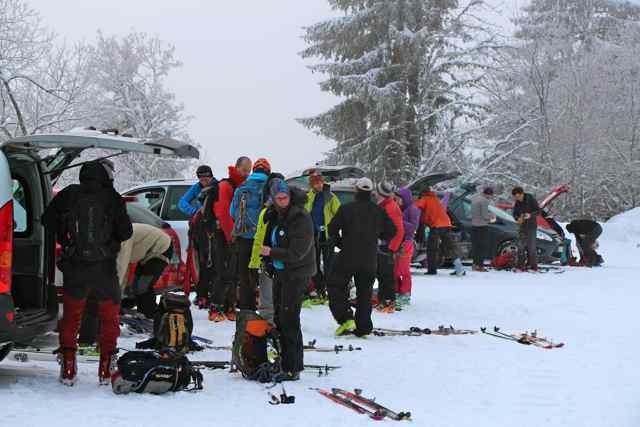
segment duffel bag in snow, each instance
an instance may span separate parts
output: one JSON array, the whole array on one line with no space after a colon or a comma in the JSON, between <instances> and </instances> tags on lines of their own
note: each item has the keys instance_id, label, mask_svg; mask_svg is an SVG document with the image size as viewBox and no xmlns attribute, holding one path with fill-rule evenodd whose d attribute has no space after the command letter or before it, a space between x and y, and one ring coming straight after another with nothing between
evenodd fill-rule
<instances>
[{"instance_id":1,"label":"duffel bag in snow","mask_svg":"<svg viewBox=\"0 0 640 427\"><path fill-rule=\"evenodd\" d=\"M506 270L515 268L516 264L516 259L513 253L507 253L496 256L491 263L491 267L497 270Z\"/></svg>"},{"instance_id":2,"label":"duffel bag in snow","mask_svg":"<svg viewBox=\"0 0 640 427\"><path fill-rule=\"evenodd\" d=\"M117 362L117 369L112 375L112 389L115 394L140 393L161 394L169 392L201 390L203 381L201 372L193 367L187 358L183 355L174 356L161 354L157 352L137 351L129 351L119 358Z\"/></svg>"},{"instance_id":3,"label":"duffel bag in snow","mask_svg":"<svg viewBox=\"0 0 640 427\"><path fill-rule=\"evenodd\" d=\"M232 350L232 364L234 369L240 371L244 378L264 383L272 381L273 375L279 371L279 342L275 332L269 323L258 315L255 311L247 310L240 310L236 322L236 332L234 338Z\"/></svg>"}]
</instances>

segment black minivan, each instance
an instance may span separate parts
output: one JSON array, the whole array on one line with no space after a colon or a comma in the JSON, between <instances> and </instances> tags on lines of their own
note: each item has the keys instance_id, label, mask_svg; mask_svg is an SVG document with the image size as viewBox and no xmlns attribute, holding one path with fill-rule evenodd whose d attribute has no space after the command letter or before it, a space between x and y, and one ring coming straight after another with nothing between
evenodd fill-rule
<instances>
[{"instance_id":1,"label":"black minivan","mask_svg":"<svg viewBox=\"0 0 640 427\"><path fill-rule=\"evenodd\" d=\"M27 343L37 336L55 329L57 324L58 304L55 285L55 242L45 231L40 221L45 208L53 197L52 186L63 171L78 165L71 165L85 150L94 149L99 153L96 157L136 153L184 158L198 158L199 154L196 148L169 138L153 139L130 138L93 130L80 130L65 133L36 135L14 138L0 144L0 360L7 356L14 343Z\"/></svg>"}]
</instances>

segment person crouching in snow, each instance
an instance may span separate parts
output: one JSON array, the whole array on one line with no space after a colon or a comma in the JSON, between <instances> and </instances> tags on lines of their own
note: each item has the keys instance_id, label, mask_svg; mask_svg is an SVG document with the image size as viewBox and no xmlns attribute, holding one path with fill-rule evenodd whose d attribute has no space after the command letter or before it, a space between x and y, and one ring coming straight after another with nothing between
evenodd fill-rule
<instances>
[{"instance_id":1,"label":"person crouching in snow","mask_svg":"<svg viewBox=\"0 0 640 427\"><path fill-rule=\"evenodd\" d=\"M454 271L451 275L460 276L464 276L465 272L462 265L461 256L454 244L451 235L452 223L447 211L441 203L436 192L429 191L425 191L420 200L416 201L416 205L422 212L422 216L421 220L425 225L429 227L429 236L427 242L428 275L437 275L438 259L439 251L444 256L450 257L453 261Z\"/></svg>"},{"instance_id":2,"label":"person crouching in snow","mask_svg":"<svg viewBox=\"0 0 640 427\"><path fill-rule=\"evenodd\" d=\"M567 231L568 231L576 236L576 241L581 255L580 264L589 267L595 267L600 266L603 262L602 258L596 251L598 237L602 234L602 226L593 220L583 219L581 220L574 220L566 226Z\"/></svg>"},{"instance_id":3,"label":"person crouching in snow","mask_svg":"<svg viewBox=\"0 0 640 427\"><path fill-rule=\"evenodd\" d=\"M394 195L394 186L388 182L383 182L377 185L377 194L379 205L384 209L396 228L396 232L393 238L388 241L381 240L378 250L378 267L377 277L379 285L378 290L378 305L376 309L381 312L388 313L392 313L396 311L395 296L395 282L394 278L395 260L398 255L404 236L404 231L402 211L395 200Z\"/></svg>"},{"instance_id":4,"label":"person crouching in snow","mask_svg":"<svg viewBox=\"0 0 640 427\"><path fill-rule=\"evenodd\" d=\"M314 226L310 215L304 208L306 197L295 194L292 201L292 193L287 184L281 179L277 178L270 181L270 197L274 204L262 214L264 231L258 229L256 236L265 235L259 255L269 259L274 272L273 295L275 314L275 323L280 335L282 372L275 376L275 382L299 380L299 371L304 370L303 351L303 339L300 322L300 315L305 292L309 282L316 272L314 241Z\"/></svg>"},{"instance_id":5,"label":"person crouching in snow","mask_svg":"<svg viewBox=\"0 0 640 427\"><path fill-rule=\"evenodd\" d=\"M72 184L61 191L47 207L42 217L42 223L49 233L55 233L56 240L62 246L62 254L58 265L63 274L63 317L59 324L59 333L61 360L60 382L72 386L77 381L77 367L76 358L78 333L88 294L93 294L98 302L98 311L101 322L100 339L100 360L98 366L99 384L109 384L117 352L117 340L119 333L120 292L116 268L116 257L122 243L132 236L132 225L122 198L112 187L112 168L95 161L83 164L79 176L80 184Z\"/></svg>"},{"instance_id":6,"label":"person crouching in snow","mask_svg":"<svg viewBox=\"0 0 640 427\"><path fill-rule=\"evenodd\" d=\"M395 260L395 270L396 288L397 294L396 299L396 303L401 306L410 304L410 299L412 286L411 267L411 263L415 248L415 235L420 222L420 211L415 205L411 191L407 188L403 188L395 192L403 214L403 219L404 233L403 242L398 255Z\"/></svg>"}]
</instances>

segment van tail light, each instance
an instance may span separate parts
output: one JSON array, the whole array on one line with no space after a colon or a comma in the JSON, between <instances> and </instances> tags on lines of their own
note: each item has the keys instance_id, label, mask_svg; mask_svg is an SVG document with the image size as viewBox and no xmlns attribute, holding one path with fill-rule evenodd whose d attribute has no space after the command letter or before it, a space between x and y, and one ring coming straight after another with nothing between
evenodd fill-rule
<instances>
[{"instance_id":1,"label":"van tail light","mask_svg":"<svg viewBox=\"0 0 640 427\"><path fill-rule=\"evenodd\" d=\"M13 230L14 226L13 219L13 201L8 201L0 210L0 294L11 293L12 265L13 243Z\"/></svg>"}]
</instances>

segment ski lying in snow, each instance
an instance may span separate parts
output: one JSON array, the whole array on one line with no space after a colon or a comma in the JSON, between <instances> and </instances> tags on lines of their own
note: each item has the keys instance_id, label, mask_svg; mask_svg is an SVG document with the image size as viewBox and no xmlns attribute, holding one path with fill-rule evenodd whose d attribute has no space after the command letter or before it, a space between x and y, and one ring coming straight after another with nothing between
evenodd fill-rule
<instances>
[{"instance_id":1,"label":"ski lying in snow","mask_svg":"<svg viewBox=\"0 0 640 427\"><path fill-rule=\"evenodd\" d=\"M53 362L58 362L58 355L56 351L58 349L47 349L30 348L26 349L16 349L11 351L6 359L25 363L38 361ZM76 359L78 363L99 363L100 356L92 353L94 352L84 352L79 349L76 355Z\"/></svg>"},{"instance_id":2,"label":"ski lying in snow","mask_svg":"<svg viewBox=\"0 0 640 427\"><path fill-rule=\"evenodd\" d=\"M371 419L379 421L385 418L384 414L375 410L372 410L349 399L343 396L335 394L330 391L318 388L310 388L310 390L316 391L323 396L332 401L338 404L354 411L362 415L366 415Z\"/></svg>"},{"instance_id":3,"label":"ski lying in snow","mask_svg":"<svg viewBox=\"0 0 640 427\"><path fill-rule=\"evenodd\" d=\"M452 326L446 327L440 326L436 329L412 327L407 330L400 330L381 328L373 328L372 334L376 336L412 336L435 335L440 335L444 336L453 335L467 335L476 334L477 330L457 329Z\"/></svg>"},{"instance_id":4,"label":"ski lying in snow","mask_svg":"<svg viewBox=\"0 0 640 427\"><path fill-rule=\"evenodd\" d=\"M308 342L308 344L304 346L304 350L307 351L319 352L336 353L345 352L360 351L363 349L360 347L356 347L352 345L345 346L343 345L335 345L332 347L320 347L316 345L316 340Z\"/></svg>"},{"instance_id":5,"label":"ski lying in snow","mask_svg":"<svg viewBox=\"0 0 640 427\"><path fill-rule=\"evenodd\" d=\"M193 366L206 368L211 369L226 369L231 367L231 362L225 361L190 361ZM305 369L314 370L320 370L328 372L334 370L341 368L338 366L323 365L305 364L304 367Z\"/></svg>"},{"instance_id":6,"label":"ski lying in snow","mask_svg":"<svg viewBox=\"0 0 640 427\"><path fill-rule=\"evenodd\" d=\"M362 389L355 389L354 392L351 392L337 388L332 388L332 394L344 397L354 402L368 407L377 413L396 421L411 420L411 412L396 412L376 402L375 399L362 396Z\"/></svg>"},{"instance_id":7,"label":"ski lying in snow","mask_svg":"<svg viewBox=\"0 0 640 427\"><path fill-rule=\"evenodd\" d=\"M562 348L566 344L562 343L555 343L546 338L538 337L536 331L530 333L526 332L519 334L507 334L501 331L499 327L494 327L493 331L487 331L487 328L481 328L482 333L498 338L516 342L525 345L531 345L542 348L547 349Z\"/></svg>"}]
</instances>

